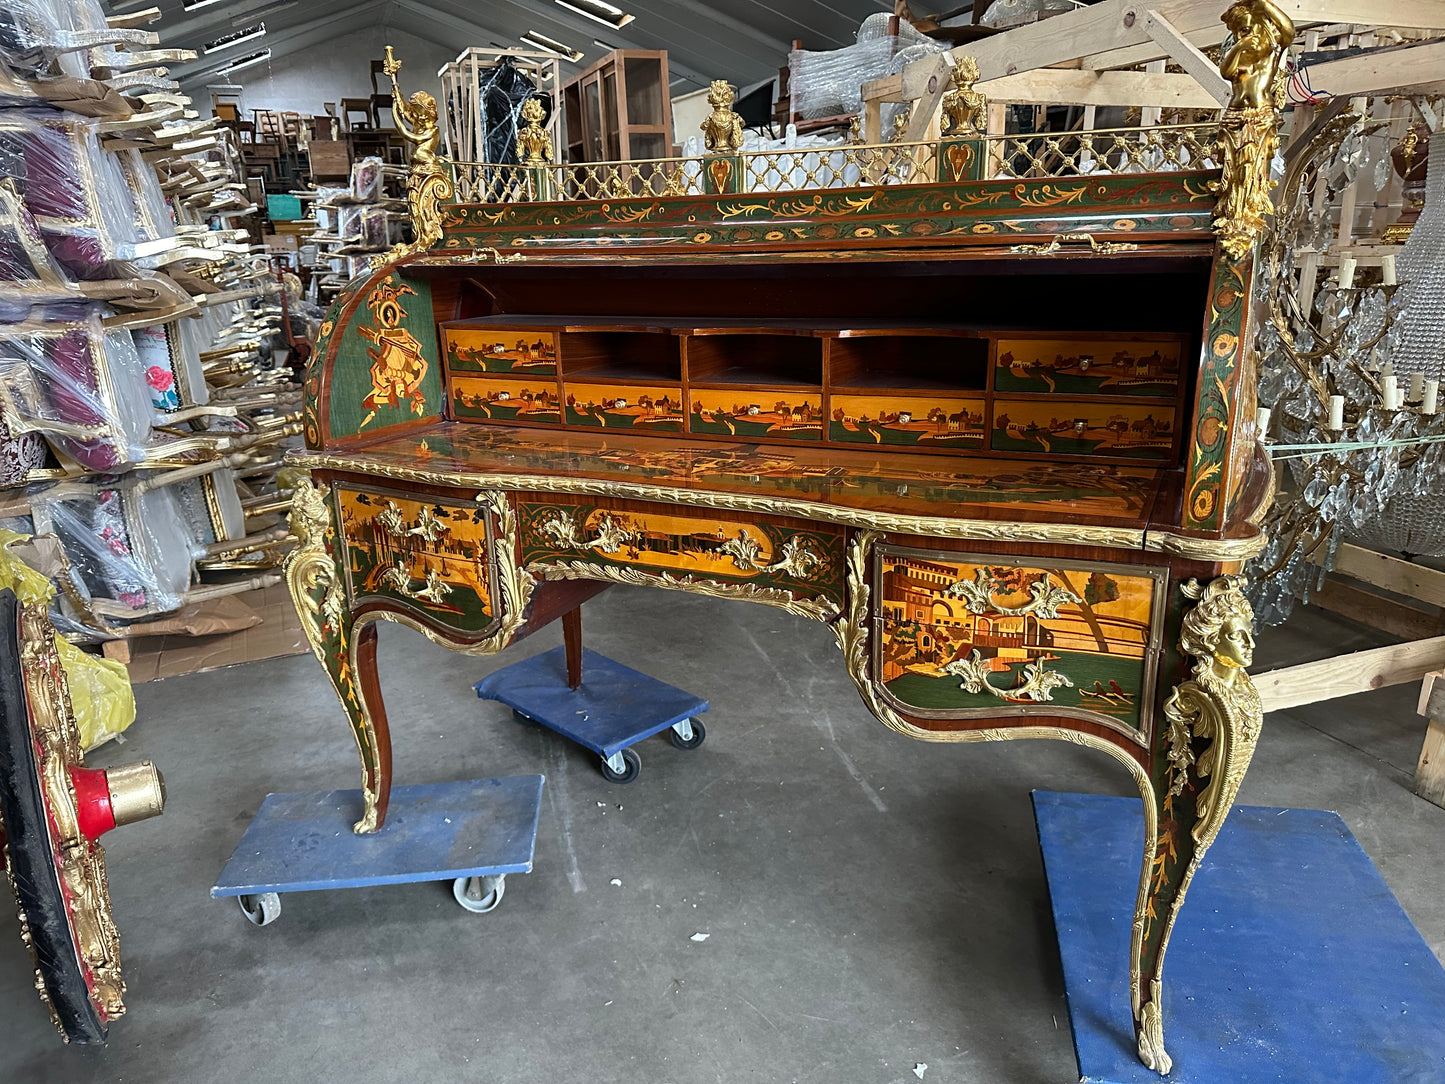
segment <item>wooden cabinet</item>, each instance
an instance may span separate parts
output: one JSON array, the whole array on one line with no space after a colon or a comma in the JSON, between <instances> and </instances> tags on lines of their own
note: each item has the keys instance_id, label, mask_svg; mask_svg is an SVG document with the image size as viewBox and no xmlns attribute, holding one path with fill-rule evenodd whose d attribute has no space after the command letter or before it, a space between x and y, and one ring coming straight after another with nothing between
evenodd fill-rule
<instances>
[{"instance_id":1,"label":"wooden cabinet","mask_svg":"<svg viewBox=\"0 0 1445 1084\"><path fill-rule=\"evenodd\" d=\"M620 50L611 53L563 87L563 103L567 134L566 161L573 163L665 158L672 154L672 129L667 52L661 51Z\"/></svg>"}]
</instances>

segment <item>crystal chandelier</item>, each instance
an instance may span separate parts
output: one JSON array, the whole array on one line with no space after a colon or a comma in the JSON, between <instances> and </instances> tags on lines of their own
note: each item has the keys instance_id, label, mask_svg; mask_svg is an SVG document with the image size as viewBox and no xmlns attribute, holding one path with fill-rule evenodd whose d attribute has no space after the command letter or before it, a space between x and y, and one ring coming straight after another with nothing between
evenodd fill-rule
<instances>
[{"instance_id":1,"label":"crystal chandelier","mask_svg":"<svg viewBox=\"0 0 1445 1084\"><path fill-rule=\"evenodd\" d=\"M1247 569L1255 612L1265 623L1278 624L1323 581L1343 540L1415 554L1445 555L1445 419L1438 387L1445 376L1445 133L1431 139L1425 206L1403 250L1367 270L1358 267L1349 247L1341 249L1337 273L1316 279L1317 256L1330 250L1341 197L1364 168L1373 168L1376 192L1385 190L1392 166L1386 123L1346 112L1325 125L1297 156L1278 189L1278 212L1264 245L1256 290L1263 321L1258 333L1260 433L1271 445L1283 491L1263 524L1270 541ZM1427 102L1416 100L1412 107L1429 120L1439 115ZM1348 241L1350 222L1338 234Z\"/></svg>"}]
</instances>

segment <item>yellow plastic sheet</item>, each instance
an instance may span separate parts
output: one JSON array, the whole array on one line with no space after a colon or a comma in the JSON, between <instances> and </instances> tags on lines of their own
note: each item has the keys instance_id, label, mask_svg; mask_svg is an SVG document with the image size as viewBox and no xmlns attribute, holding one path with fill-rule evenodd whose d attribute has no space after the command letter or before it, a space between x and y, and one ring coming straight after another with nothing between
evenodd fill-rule
<instances>
[{"instance_id":1,"label":"yellow plastic sheet","mask_svg":"<svg viewBox=\"0 0 1445 1084\"><path fill-rule=\"evenodd\" d=\"M122 733L136 718L136 706L127 671L123 664L89 654L57 634L56 639L57 653L66 678L83 748L88 751ZM12 543L25 541L27 536L0 528L0 589L10 588L24 605L48 606L55 589L47 577L25 564L9 549Z\"/></svg>"}]
</instances>

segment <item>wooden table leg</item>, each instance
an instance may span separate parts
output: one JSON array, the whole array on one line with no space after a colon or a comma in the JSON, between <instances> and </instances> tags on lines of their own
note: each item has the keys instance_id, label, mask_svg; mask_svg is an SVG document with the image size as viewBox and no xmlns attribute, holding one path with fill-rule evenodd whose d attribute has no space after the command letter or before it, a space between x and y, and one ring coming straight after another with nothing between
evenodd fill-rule
<instances>
[{"instance_id":1,"label":"wooden table leg","mask_svg":"<svg viewBox=\"0 0 1445 1084\"><path fill-rule=\"evenodd\" d=\"M574 690L580 686L582 679L582 635L581 610L580 606L565 613L562 618L567 670L567 676L569 687Z\"/></svg>"},{"instance_id":2,"label":"wooden table leg","mask_svg":"<svg viewBox=\"0 0 1445 1084\"><path fill-rule=\"evenodd\" d=\"M1445 671L1435 671L1425 675L1417 713L1428 718L1428 726L1413 785L1414 793L1438 806L1445 807Z\"/></svg>"}]
</instances>

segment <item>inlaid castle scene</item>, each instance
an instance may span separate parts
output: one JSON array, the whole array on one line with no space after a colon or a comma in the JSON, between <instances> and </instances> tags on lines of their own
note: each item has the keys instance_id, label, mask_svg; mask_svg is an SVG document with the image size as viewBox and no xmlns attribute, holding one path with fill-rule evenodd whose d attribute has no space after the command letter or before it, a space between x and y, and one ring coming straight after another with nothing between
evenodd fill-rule
<instances>
[{"instance_id":1,"label":"inlaid castle scene","mask_svg":"<svg viewBox=\"0 0 1445 1084\"><path fill-rule=\"evenodd\" d=\"M448 367L454 372L514 373L518 375L555 375L557 362L556 339L552 332L510 330L449 328L444 331Z\"/></svg>"},{"instance_id":2,"label":"inlaid castle scene","mask_svg":"<svg viewBox=\"0 0 1445 1084\"><path fill-rule=\"evenodd\" d=\"M1144 667L1155 588L1153 578L1062 567L1019 567L967 563L884 551L878 605L882 623L877 675L893 698L906 706L930 710L997 709L1001 704L1052 705L1106 715L1137 729L1146 692Z\"/></svg>"},{"instance_id":3,"label":"inlaid castle scene","mask_svg":"<svg viewBox=\"0 0 1445 1084\"><path fill-rule=\"evenodd\" d=\"M1167 397L1175 395L1180 377L1182 346L1178 340L1156 341L1114 340L1070 340L999 340L997 348L994 381L995 391L1003 393L1027 392Z\"/></svg>"}]
</instances>

